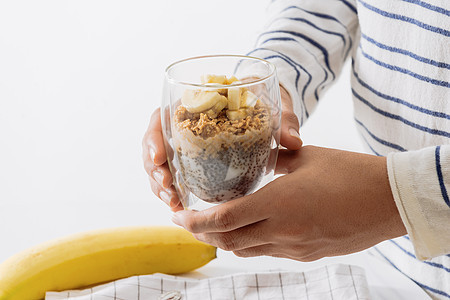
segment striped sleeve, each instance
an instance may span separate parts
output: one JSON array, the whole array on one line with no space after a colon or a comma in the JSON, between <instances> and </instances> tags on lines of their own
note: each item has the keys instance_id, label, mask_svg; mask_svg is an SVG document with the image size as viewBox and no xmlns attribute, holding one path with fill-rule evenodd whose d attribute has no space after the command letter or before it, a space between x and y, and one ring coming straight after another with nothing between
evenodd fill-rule
<instances>
[{"instance_id":1,"label":"striped sleeve","mask_svg":"<svg viewBox=\"0 0 450 300\"><path fill-rule=\"evenodd\" d=\"M449 198L450 184L450 145L431 147L416 151L388 154L388 169L390 185L398 208L404 224L412 241L417 258L424 260L450 253L450 202Z\"/></svg>"},{"instance_id":2,"label":"striped sleeve","mask_svg":"<svg viewBox=\"0 0 450 300\"><path fill-rule=\"evenodd\" d=\"M271 61L276 65L280 83L289 93L293 101L295 111L302 125L314 109L321 94L337 77L345 60L353 48L354 38L358 23L356 11L356 2L352 0L272 0L268 10L272 16L263 33L258 36L255 49L247 54Z\"/></svg>"}]
</instances>

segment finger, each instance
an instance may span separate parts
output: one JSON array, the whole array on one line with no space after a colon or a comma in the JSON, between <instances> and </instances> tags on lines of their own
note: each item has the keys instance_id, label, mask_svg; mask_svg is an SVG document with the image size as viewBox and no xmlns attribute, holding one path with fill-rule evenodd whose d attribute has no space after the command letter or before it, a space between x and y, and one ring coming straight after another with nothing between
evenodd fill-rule
<instances>
[{"instance_id":1,"label":"finger","mask_svg":"<svg viewBox=\"0 0 450 300\"><path fill-rule=\"evenodd\" d=\"M170 207L173 212L178 212L176 211L184 210L184 206L183 205L179 199L177 195L176 197L173 198L170 203Z\"/></svg>"},{"instance_id":2,"label":"finger","mask_svg":"<svg viewBox=\"0 0 450 300\"><path fill-rule=\"evenodd\" d=\"M282 149L279 150L276 164L275 169L275 174L287 174L291 173L299 168L302 162L301 156L304 148L302 148L302 149L294 151L290 150Z\"/></svg>"},{"instance_id":3,"label":"finger","mask_svg":"<svg viewBox=\"0 0 450 300\"><path fill-rule=\"evenodd\" d=\"M217 232L194 234L195 237L199 240L227 251L233 251L257 246L265 244L269 242L269 235L266 233L269 231L264 228L267 226L266 221L262 221L230 231L226 232Z\"/></svg>"},{"instance_id":4,"label":"finger","mask_svg":"<svg viewBox=\"0 0 450 300\"><path fill-rule=\"evenodd\" d=\"M180 205L179 202L180 202L177 194L175 189L173 185L169 188L168 189L164 189L151 177L149 177L149 179L151 187L153 193L171 208L176 208Z\"/></svg>"},{"instance_id":5,"label":"finger","mask_svg":"<svg viewBox=\"0 0 450 300\"><path fill-rule=\"evenodd\" d=\"M291 258L283 254L279 253L275 253L270 255L271 257L282 258Z\"/></svg>"},{"instance_id":6,"label":"finger","mask_svg":"<svg viewBox=\"0 0 450 300\"><path fill-rule=\"evenodd\" d=\"M267 208L269 206L264 204L267 196L270 197L270 193L261 192L266 189L263 189L251 195L236 199L213 207L202 211L181 211L174 214L172 221L176 224L181 226L193 233L214 232L223 232L232 230L267 219L270 214Z\"/></svg>"},{"instance_id":7,"label":"finger","mask_svg":"<svg viewBox=\"0 0 450 300\"><path fill-rule=\"evenodd\" d=\"M156 182L164 188L166 189L170 187L173 183L173 178L171 173L167 161L164 165L158 166L154 165L151 161L147 161L145 162L144 163L144 167L148 175L153 178Z\"/></svg>"},{"instance_id":8,"label":"finger","mask_svg":"<svg viewBox=\"0 0 450 300\"><path fill-rule=\"evenodd\" d=\"M290 150L296 150L300 149L302 145L302 141L299 134L299 125L297 117L292 111L282 111L281 132L281 145L285 147Z\"/></svg>"},{"instance_id":9,"label":"finger","mask_svg":"<svg viewBox=\"0 0 450 300\"><path fill-rule=\"evenodd\" d=\"M244 249L233 251L233 252L236 256L243 257L268 256L273 256L277 255L280 256L280 254L275 252L277 252L277 250L273 244L263 244L265 245L261 245Z\"/></svg>"},{"instance_id":10,"label":"finger","mask_svg":"<svg viewBox=\"0 0 450 300\"><path fill-rule=\"evenodd\" d=\"M143 140L143 149L144 161L149 159L156 165L161 165L165 163L167 158L164 143L162 131L160 110L159 107L152 115L148 128Z\"/></svg>"},{"instance_id":11,"label":"finger","mask_svg":"<svg viewBox=\"0 0 450 300\"><path fill-rule=\"evenodd\" d=\"M302 145L302 141L299 134L299 122L297 117L294 112L293 105L292 101L287 91L281 86L280 87L281 96L282 102L281 130L281 145L291 150L298 150Z\"/></svg>"},{"instance_id":12,"label":"finger","mask_svg":"<svg viewBox=\"0 0 450 300\"><path fill-rule=\"evenodd\" d=\"M305 259L290 255L282 253L273 253L275 254L271 254L270 256L278 258L286 258L291 260L295 260L305 262L311 262L315 260L313 259L305 258Z\"/></svg>"},{"instance_id":13,"label":"finger","mask_svg":"<svg viewBox=\"0 0 450 300\"><path fill-rule=\"evenodd\" d=\"M291 260L295 260L303 262L312 262L319 259L323 258L324 256L307 255L301 256L303 255L294 254L296 255L291 255L284 253L286 254L279 254L281 255L278 257L290 259ZM270 255L272 256L277 257L279 256L275 255Z\"/></svg>"},{"instance_id":14,"label":"finger","mask_svg":"<svg viewBox=\"0 0 450 300\"><path fill-rule=\"evenodd\" d=\"M169 205L172 211L175 212L180 211L178 210L183 210L184 208L179 198L175 188L173 184L169 189L168 189L165 191L169 194L170 200Z\"/></svg>"},{"instance_id":15,"label":"finger","mask_svg":"<svg viewBox=\"0 0 450 300\"><path fill-rule=\"evenodd\" d=\"M175 212L182 210L184 210L183 204L182 203L179 197L174 185L171 185L170 188L166 189L166 192L168 192L170 199L169 205L172 211Z\"/></svg>"},{"instance_id":16,"label":"finger","mask_svg":"<svg viewBox=\"0 0 450 300\"><path fill-rule=\"evenodd\" d=\"M170 198L167 192L162 193L163 191L160 185L151 177L149 177L149 180L151 188L153 193L165 203L168 205L170 205Z\"/></svg>"}]
</instances>

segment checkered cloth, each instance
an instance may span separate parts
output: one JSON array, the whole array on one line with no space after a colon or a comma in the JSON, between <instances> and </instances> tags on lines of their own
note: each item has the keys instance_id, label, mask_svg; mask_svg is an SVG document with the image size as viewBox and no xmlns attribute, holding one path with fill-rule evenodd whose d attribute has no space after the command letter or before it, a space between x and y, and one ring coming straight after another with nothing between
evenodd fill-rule
<instances>
[{"instance_id":1,"label":"checkered cloth","mask_svg":"<svg viewBox=\"0 0 450 300\"><path fill-rule=\"evenodd\" d=\"M357 300L370 299L368 287L363 268L341 264L336 264L304 272L276 271L253 273L241 273L233 275L203 279L194 279L158 274L132 277L119 280L89 289L77 291L53 292L47 292L46 300L66 299L77 300L101 300L105 299L128 300L160 299L161 295L172 291L176 294L181 295L182 300L196 300L200 299L219 300L242 299L249 300L253 299L258 300L268 299L275 300L301 299L310 300L328 299L337 300ZM179 299L181 298L165 298L169 299Z\"/></svg>"}]
</instances>

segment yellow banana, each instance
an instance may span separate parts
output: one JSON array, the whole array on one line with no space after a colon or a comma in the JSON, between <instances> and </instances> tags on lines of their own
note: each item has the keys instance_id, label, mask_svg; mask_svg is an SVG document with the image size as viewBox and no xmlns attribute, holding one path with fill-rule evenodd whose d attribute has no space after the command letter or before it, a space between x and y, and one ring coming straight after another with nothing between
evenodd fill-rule
<instances>
[{"instance_id":1,"label":"yellow banana","mask_svg":"<svg viewBox=\"0 0 450 300\"><path fill-rule=\"evenodd\" d=\"M46 291L57 291L81 288L135 275L156 273L177 274L191 271L204 265L216 257L216 248L198 241L188 232L180 228L174 227L125 227L92 231L62 238L42 244L18 254L5 261L0 267L0 300L27 300L44 298Z\"/></svg>"}]
</instances>

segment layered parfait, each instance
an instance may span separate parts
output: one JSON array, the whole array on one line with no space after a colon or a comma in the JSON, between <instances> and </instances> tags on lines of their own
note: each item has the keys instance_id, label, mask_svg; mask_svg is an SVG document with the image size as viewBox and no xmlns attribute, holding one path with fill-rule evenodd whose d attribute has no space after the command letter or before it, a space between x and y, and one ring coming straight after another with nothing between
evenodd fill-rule
<instances>
[{"instance_id":1,"label":"layered parfait","mask_svg":"<svg viewBox=\"0 0 450 300\"><path fill-rule=\"evenodd\" d=\"M240 86L240 81L235 77L228 78L225 76L207 75L202 77L203 87L195 90L191 89L185 90L181 100L181 104L175 110L172 130L174 149L180 165L181 178L177 178L180 183L185 185L192 193L202 200L212 203L225 202L248 194L254 191L264 175L270 154L272 135L270 124L270 109L248 88Z\"/></svg>"}]
</instances>

